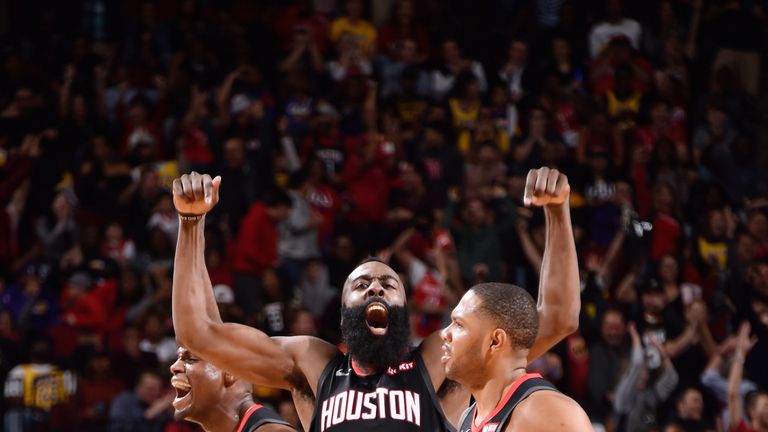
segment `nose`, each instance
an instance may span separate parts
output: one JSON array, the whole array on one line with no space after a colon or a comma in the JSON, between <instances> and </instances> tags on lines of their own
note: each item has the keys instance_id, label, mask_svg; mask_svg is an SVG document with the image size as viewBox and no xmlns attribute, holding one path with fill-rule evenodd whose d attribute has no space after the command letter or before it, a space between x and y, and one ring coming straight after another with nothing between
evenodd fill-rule
<instances>
[{"instance_id":1,"label":"nose","mask_svg":"<svg viewBox=\"0 0 768 432\"><path fill-rule=\"evenodd\" d=\"M184 371L183 361L179 358L177 358L177 359L169 368L172 375L175 375L179 373L183 373Z\"/></svg>"},{"instance_id":2,"label":"nose","mask_svg":"<svg viewBox=\"0 0 768 432\"><path fill-rule=\"evenodd\" d=\"M370 284L365 294L365 297L368 298L375 297L373 296L383 297L385 291L383 287L378 281L375 281Z\"/></svg>"},{"instance_id":3,"label":"nose","mask_svg":"<svg viewBox=\"0 0 768 432\"><path fill-rule=\"evenodd\" d=\"M440 335L443 341L448 342L450 342L452 338L449 329L450 329L450 325L442 330L441 329Z\"/></svg>"}]
</instances>

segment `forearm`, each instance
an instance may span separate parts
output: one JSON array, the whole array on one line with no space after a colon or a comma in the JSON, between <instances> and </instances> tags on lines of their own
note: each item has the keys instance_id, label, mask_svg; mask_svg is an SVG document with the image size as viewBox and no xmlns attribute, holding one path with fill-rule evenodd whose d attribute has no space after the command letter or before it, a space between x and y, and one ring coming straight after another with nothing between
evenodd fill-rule
<instances>
[{"instance_id":1,"label":"forearm","mask_svg":"<svg viewBox=\"0 0 768 432\"><path fill-rule=\"evenodd\" d=\"M730 370L728 381L728 388L727 393L729 420L732 426L734 426L738 424L742 417L742 401L740 392L740 388L743 377L743 369L744 355L738 351L734 357Z\"/></svg>"},{"instance_id":2,"label":"forearm","mask_svg":"<svg viewBox=\"0 0 768 432\"><path fill-rule=\"evenodd\" d=\"M294 68L298 63L304 50L293 50L290 55L283 60L279 65L279 70L283 72L287 72Z\"/></svg>"},{"instance_id":3,"label":"forearm","mask_svg":"<svg viewBox=\"0 0 768 432\"><path fill-rule=\"evenodd\" d=\"M712 356L716 354L718 349L718 346L713 337L708 326L705 322L699 324L700 328L699 330L701 339L701 343L702 347L708 356Z\"/></svg>"},{"instance_id":4,"label":"forearm","mask_svg":"<svg viewBox=\"0 0 768 432\"><path fill-rule=\"evenodd\" d=\"M578 323L578 318L580 307L580 289L579 272L575 244L571 224L569 208L567 202L561 206L553 208L545 207L546 231L545 249L542 260L541 273L539 288L538 307L540 319L540 335L548 335L554 339L553 344L577 329Z\"/></svg>"},{"instance_id":5,"label":"forearm","mask_svg":"<svg viewBox=\"0 0 768 432\"><path fill-rule=\"evenodd\" d=\"M662 373L655 384L656 395L660 398L661 401L665 401L671 394L677 386L679 379L678 374L671 362L672 361L665 360Z\"/></svg>"},{"instance_id":6,"label":"forearm","mask_svg":"<svg viewBox=\"0 0 768 432\"><path fill-rule=\"evenodd\" d=\"M672 340L665 344L665 348L668 354L672 358L676 358L684 352L693 344L695 337L696 331L690 324L681 335L677 338Z\"/></svg>"},{"instance_id":7,"label":"forearm","mask_svg":"<svg viewBox=\"0 0 768 432\"><path fill-rule=\"evenodd\" d=\"M631 408L633 397L637 387L637 383L641 375L643 367L643 351L641 346L634 346L631 355L631 361L630 365L625 373L622 377L617 386L614 393L614 409L619 413L623 413L628 412Z\"/></svg>"},{"instance_id":8,"label":"forearm","mask_svg":"<svg viewBox=\"0 0 768 432\"><path fill-rule=\"evenodd\" d=\"M281 137L280 141L283 151L287 161L287 169L292 173L301 170L301 161L298 155L293 139L288 135L285 136Z\"/></svg>"},{"instance_id":9,"label":"forearm","mask_svg":"<svg viewBox=\"0 0 768 432\"><path fill-rule=\"evenodd\" d=\"M211 324L221 322L204 260L204 216L198 221L180 221L174 267L172 294L172 310L174 328L179 342L191 349L195 349L196 342L205 340Z\"/></svg>"}]
</instances>

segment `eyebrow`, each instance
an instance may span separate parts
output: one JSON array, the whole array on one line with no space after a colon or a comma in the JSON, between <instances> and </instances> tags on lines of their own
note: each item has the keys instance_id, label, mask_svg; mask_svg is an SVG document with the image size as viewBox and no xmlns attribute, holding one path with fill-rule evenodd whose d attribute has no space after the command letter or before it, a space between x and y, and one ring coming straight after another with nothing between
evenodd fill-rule
<instances>
[{"instance_id":1,"label":"eyebrow","mask_svg":"<svg viewBox=\"0 0 768 432\"><path fill-rule=\"evenodd\" d=\"M398 280L395 276L391 275L385 274L378 276L373 276L368 274L364 274L359 276L352 280L352 282L355 282L361 279L368 281L375 279L384 280L393 280L397 282L398 282Z\"/></svg>"}]
</instances>

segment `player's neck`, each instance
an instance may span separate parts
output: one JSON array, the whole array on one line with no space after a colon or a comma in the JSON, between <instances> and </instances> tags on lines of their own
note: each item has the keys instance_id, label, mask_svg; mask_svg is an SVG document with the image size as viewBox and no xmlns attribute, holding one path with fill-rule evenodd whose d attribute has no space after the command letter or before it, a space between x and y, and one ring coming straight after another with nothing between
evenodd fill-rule
<instances>
[{"instance_id":1,"label":"player's neck","mask_svg":"<svg viewBox=\"0 0 768 432\"><path fill-rule=\"evenodd\" d=\"M208 412L206 418L199 422L206 432L236 432L248 409L255 404L251 399L249 403L236 404L231 401L226 402L224 401Z\"/></svg>"},{"instance_id":2,"label":"player's neck","mask_svg":"<svg viewBox=\"0 0 768 432\"><path fill-rule=\"evenodd\" d=\"M476 418L478 422L484 419L495 410L498 405L515 382L526 373L524 362L520 365L512 364L502 364L501 367L494 369L495 373L489 374L487 379L482 386L472 389L472 394L477 403Z\"/></svg>"}]
</instances>

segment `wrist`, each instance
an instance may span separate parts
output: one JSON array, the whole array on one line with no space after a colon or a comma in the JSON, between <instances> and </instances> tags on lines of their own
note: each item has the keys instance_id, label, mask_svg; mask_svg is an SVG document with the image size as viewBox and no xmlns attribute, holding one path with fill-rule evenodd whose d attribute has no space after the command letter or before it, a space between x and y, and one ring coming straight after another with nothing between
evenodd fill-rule
<instances>
[{"instance_id":1,"label":"wrist","mask_svg":"<svg viewBox=\"0 0 768 432\"><path fill-rule=\"evenodd\" d=\"M178 215L180 223L187 224L196 224L203 219L205 215L185 214L183 214L179 213Z\"/></svg>"}]
</instances>

